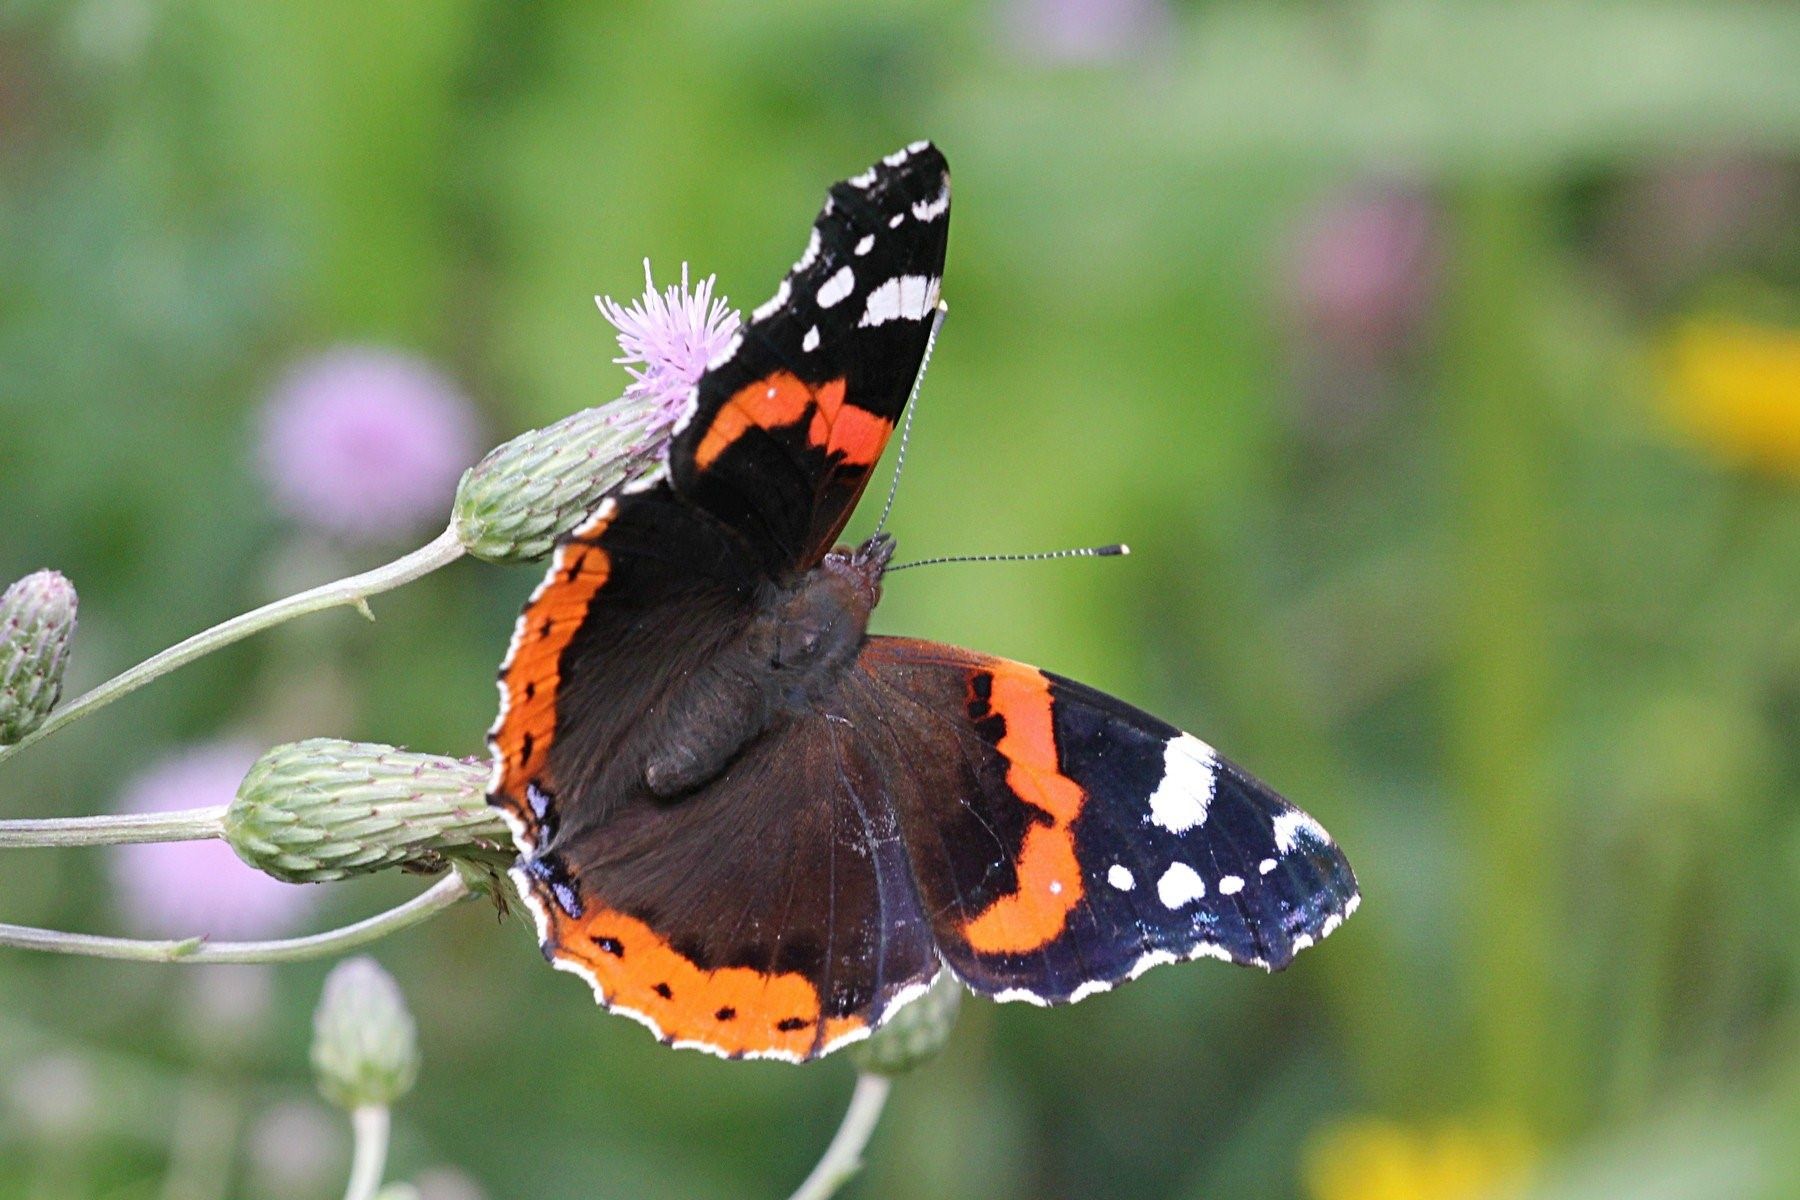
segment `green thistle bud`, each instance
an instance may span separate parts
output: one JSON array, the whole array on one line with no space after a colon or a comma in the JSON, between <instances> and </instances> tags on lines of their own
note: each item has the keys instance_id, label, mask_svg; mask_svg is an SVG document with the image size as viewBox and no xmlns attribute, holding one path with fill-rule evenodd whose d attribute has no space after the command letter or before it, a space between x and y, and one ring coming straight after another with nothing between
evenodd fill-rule
<instances>
[{"instance_id":1,"label":"green thistle bud","mask_svg":"<svg viewBox=\"0 0 1800 1200\"><path fill-rule=\"evenodd\" d=\"M55 570L40 570L17 581L0 594L0 746L16 742L37 728L54 707L60 696L70 644L76 626L77 594L68 580Z\"/></svg>"},{"instance_id":2,"label":"green thistle bud","mask_svg":"<svg viewBox=\"0 0 1800 1200\"><path fill-rule=\"evenodd\" d=\"M580 525L608 493L659 468L669 426L667 411L658 400L630 395L600 408L584 410L544 428L525 433L494 449L462 477L453 507L453 530L468 553L496 563L525 562L547 554L558 536Z\"/></svg>"},{"instance_id":3,"label":"green thistle bud","mask_svg":"<svg viewBox=\"0 0 1800 1200\"><path fill-rule=\"evenodd\" d=\"M418 1072L417 1030L398 985L372 958L358 957L342 962L328 974L315 1015L311 1059L318 1088L328 1101L346 1110L389 1106L410 1090Z\"/></svg>"},{"instance_id":4,"label":"green thistle bud","mask_svg":"<svg viewBox=\"0 0 1800 1200\"><path fill-rule=\"evenodd\" d=\"M904 1007L869 1038L851 1049L853 1061L861 1071L890 1076L904 1073L935 1056L948 1040L960 1010L964 988L946 969L925 993Z\"/></svg>"},{"instance_id":5,"label":"green thistle bud","mask_svg":"<svg viewBox=\"0 0 1800 1200\"><path fill-rule=\"evenodd\" d=\"M385 746L322 738L275 746L250 767L224 817L224 838L247 864L288 882L322 882L397 866L420 872L437 872L455 860L498 869L515 857L510 835L497 812L486 805L487 766Z\"/></svg>"}]
</instances>

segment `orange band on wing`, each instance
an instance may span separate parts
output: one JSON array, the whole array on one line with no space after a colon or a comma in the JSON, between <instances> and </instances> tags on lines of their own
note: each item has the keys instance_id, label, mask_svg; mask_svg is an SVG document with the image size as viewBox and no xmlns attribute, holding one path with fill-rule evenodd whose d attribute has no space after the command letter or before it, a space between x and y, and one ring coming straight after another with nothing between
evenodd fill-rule
<instances>
[{"instance_id":1,"label":"orange band on wing","mask_svg":"<svg viewBox=\"0 0 1800 1200\"><path fill-rule=\"evenodd\" d=\"M504 716L489 739L502 763L498 793L514 802L506 806L530 828L536 822L527 805L520 803L528 782L541 774L554 736L561 656L587 615L591 602L610 577L611 560L603 548L585 539L597 539L611 521L608 509L575 534L583 540L565 542L556 549L550 571L519 619L512 647L500 676L504 691Z\"/></svg>"},{"instance_id":2,"label":"orange band on wing","mask_svg":"<svg viewBox=\"0 0 1800 1200\"><path fill-rule=\"evenodd\" d=\"M857 406L844 403L844 382L838 379L818 390L817 407L808 432L809 441L816 446L842 456L842 461L852 465L871 467L878 461L894 426L892 422Z\"/></svg>"},{"instance_id":3,"label":"orange band on wing","mask_svg":"<svg viewBox=\"0 0 1800 1200\"><path fill-rule=\"evenodd\" d=\"M805 433L810 444L852 465L871 466L878 461L894 423L845 401L846 381L840 377L813 388L788 371L778 371L737 391L718 410L695 451L695 465L702 470L712 465L728 448L752 428L773 429L795 425L812 413Z\"/></svg>"},{"instance_id":4,"label":"orange band on wing","mask_svg":"<svg viewBox=\"0 0 1800 1200\"><path fill-rule=\"evenodd\" d=\"M1003 719L1005 731L995 746L1008 761L1007 784L1020 799L1049 815L1049 823L1028 826L1016 865L1017 890L993 902L985 911L964 923L961 930L974 950L985 953L1021 953L1039 949L1061 934L1069 914L1085 893L1071 827L1086 799L1080 786L1061 772L1055 742L1049 681L1038 670L1015 663L997 662L992 665L989 710Z\"/></svg>"},{"instance_id":5,"label":"orange band on wing","mask_svg":"<svg viewBox=\"0 0 1800 1200\"><path fill-rule=\"evenodd\" d=\"M734 442L751 428L771 428L794 424L803 418L814 399L814 391L791 372L777 371L761 380L743 387L730 397L715 415L695 453L696 465L703 469L709 466Z\"/></svg>"},{"instance_id":6,"label":"orange band on wing","mask_svg":"<svg viewBox=\"0 0 1800 1200\"><path fill-rule=\"evenodd\" d=\"M749 967L702 968L676 950L646 923L617 911L594 907L578 919L553 913L553 951L559 959L577 964L599 989L603 1003L652 1020L668 1041L701 1043L725 1055L777 1055L807 1058L819 1049L865 1027L860 1018L823 1018L818 990L806 976L793 972L765 974Z\"/></svg>"}]
</instances>

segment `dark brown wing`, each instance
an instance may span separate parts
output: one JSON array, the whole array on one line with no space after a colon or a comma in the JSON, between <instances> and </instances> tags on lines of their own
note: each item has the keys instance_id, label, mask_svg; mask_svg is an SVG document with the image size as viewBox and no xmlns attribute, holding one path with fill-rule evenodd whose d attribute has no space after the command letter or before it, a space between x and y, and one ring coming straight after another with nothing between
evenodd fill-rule
<instances>
[{"instance_id":1,"label":"dark brown wing","mask_svg":"<svg viewBox=\"0 0 1800 1200\"><path fill-rule=\"evenodd\" d=\"M723 775L673 805L639 792L576 827L562 826L513 872L538 921L541 945L555 965L585 977L603 1006L644 1022L665 1042L729 1056L807 1060L864 1036L890 1012L926 988L942 967L920 903L878 759L853 731L871 717L829 700L817 713L778 726L750 745Z\"/></svg>"}]
</instances>

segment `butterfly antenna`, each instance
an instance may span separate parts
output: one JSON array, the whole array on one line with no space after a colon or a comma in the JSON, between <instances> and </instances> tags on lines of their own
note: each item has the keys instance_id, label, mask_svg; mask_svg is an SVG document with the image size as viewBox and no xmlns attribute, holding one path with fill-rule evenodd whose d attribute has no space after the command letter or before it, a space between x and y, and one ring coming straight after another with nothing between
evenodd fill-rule
<instances>
[{"instance_id":1,"label":"butterfly antenna","mask_svg":"<svg viewBox=\"0 0 1800 1200\"><path fill-rule=\"evenodd\" d=\"M889 567L887 573L921 566L949 563L977 563L1039 561L1052 559L1125 556L1129 554L1129 547L1123 543L1098 546L1029 553L950 556L924 559Z\"/></svg>"},{"instance_id":2,"label":"butterfly antenna","mask_svg":"<svg viewBox=\"0 0 1800 1200\"><path fill-rule=\"evenodd\" d=\"M939 331L947 314L947 304L940 301L935 311L925 350L909 396L897 451L895 466L886 500L875 530L876 535L882 531L894 505L908 443L916 403Z\"/></svg>"}]
</instances>

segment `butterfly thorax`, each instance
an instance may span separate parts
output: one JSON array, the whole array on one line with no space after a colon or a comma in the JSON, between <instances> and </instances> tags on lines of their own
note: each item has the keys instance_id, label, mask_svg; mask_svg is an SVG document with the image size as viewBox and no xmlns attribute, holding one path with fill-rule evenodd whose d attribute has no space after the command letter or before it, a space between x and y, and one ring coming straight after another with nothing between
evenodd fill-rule
<instances>
[{"instance_id":1,"label":"butterfly thorax","mask_svg":"<svg viewBox=\"0 0 1800 1200\"><path fill-rule=\"evenodd\" d=\"M893 539L880 533L856 548L838 546L816 566L784 585L770 585L739 637L726 644L709 662L677 683L663 708L644 767L644 780L654 794L666 798L677 797L717 777L743 747L778 723L810 711L835 690L863 644L871 611L879 601L881 576L892 556Z\"/></svg>"}]
</instances>

